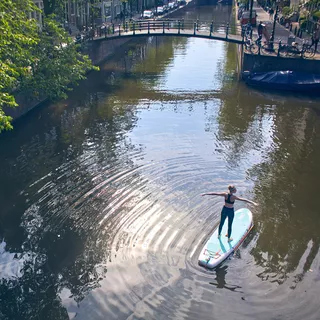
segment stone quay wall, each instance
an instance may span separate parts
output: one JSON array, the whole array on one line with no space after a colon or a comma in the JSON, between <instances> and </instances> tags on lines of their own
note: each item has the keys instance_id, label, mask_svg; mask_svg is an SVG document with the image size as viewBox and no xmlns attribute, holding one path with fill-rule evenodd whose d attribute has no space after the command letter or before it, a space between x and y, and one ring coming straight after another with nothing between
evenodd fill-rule
<instances>
[{"instance_id":1,"label":"stone quay wall","mask_svg":"<svg viewBox=\"0 0 320 320\"><path fill-rule=\"evenodd\" d=\"M244 53L243 56L242 71L259 72L280 71L284 71L288 70L293 71L314 74L320 74L320 60L316 59L294 58L286 58L274 56L259 55Z\"/></svg>"}]
</instances>

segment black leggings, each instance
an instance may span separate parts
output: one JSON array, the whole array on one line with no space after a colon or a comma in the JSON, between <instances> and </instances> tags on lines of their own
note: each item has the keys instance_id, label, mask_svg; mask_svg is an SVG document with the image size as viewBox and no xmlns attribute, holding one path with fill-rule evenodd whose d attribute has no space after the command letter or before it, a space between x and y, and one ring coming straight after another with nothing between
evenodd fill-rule
<instances>
[{"instance_id":1,"label":"black leggings","mask_svg":"<svg viewBox=\"0 0 320 320\"><path fill-rule=\"evenodd\" d=\"M218 233L220 236L222 228L226 219L227 217L228 219L228 238L232 237L231 236L233 219L234 219L234 208L228 208L224 206L221 213L221 218Z\"/></svg>"}]
</instances>

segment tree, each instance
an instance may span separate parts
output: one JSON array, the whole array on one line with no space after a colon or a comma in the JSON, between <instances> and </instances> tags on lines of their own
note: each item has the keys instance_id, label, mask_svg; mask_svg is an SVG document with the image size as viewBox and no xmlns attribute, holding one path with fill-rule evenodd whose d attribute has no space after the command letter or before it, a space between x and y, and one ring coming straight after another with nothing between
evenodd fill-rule
<instances>
[{"instance_id":1,"label":"tree","mask_svg":"<svg viewBox=\"0 0 320 320\"><path fill-rule=\"evenodd\" d=\"M0 3L0 89L0 131L13 128L10 123L12 119L6 116L2 110L3 106L17 106L14 97L12 93L17 87L22 78L29 76L29 67L32 62L33 58L31 51L37 44L39 40L36 21L28 18L27 12L36 12L37 9L31 0L18 0L14 1L8 0L1 0Z\"/></svg>"},{"instance_id":2,"label":"tree","mask_svg":"<svg viewBox=\"0 0 320 320\"><path fill-rule=\"evenodd\" d=\"M33 4L32 0L0 0L0 47L0 131L12 129L11 122L12 118L4 114L3 107L15 107L17 104L13 94L19 91L23 91L27 94L47 96L51 98L65 97L65 92L70 89L70 84L75 84L80 80L84 78L87 71L98 68L93 67L89 58L81 54L73 41L52 17L45 18L43 28L41 33L35 19L30 19L30 14L40 10Z\"/></svg>"},{"instance_id":3,"label":"tree","mask_svg":"<svg viewBox=\"0 0 320 320\"><path fill-rule=\"evenodd\" d=\"M40 40L38 46L34 47L32 54L37 58L31 66L32 72L32 76L25 79L21 85L23 91L36 96L44 95L51 99L62 98L66 98L66 91L71 90L70 84L77 84L80 80L84 79L87 72L92 69L98 70L98 68L92 66L92 63L88 56L83 55L79 50L79 46L74 43L73 39L69 37L63 28L59 27L53 17L45 17L44 22L43 29L40 35Z\"/></svg>"}]
</instances>

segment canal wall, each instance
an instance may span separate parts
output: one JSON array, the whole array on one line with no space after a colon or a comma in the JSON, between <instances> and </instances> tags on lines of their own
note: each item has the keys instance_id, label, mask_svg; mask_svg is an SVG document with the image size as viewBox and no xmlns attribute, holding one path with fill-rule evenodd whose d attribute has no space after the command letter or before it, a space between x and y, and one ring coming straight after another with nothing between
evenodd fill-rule
<instances>
[{"instance_id":1,"label":"canal wall","mask_svg":"<svg viewBox=\"0 0 320 320\"><path fill-rule=\"evenodd\" d=\"M247 53L243 53L242 71L258 72L279 71L284 71L288 70L292 71L308 73L316 74L320 74L320 60L314 59L292 58L286 58L274 56L258 55Z\"/></svg>"}]
</instances>

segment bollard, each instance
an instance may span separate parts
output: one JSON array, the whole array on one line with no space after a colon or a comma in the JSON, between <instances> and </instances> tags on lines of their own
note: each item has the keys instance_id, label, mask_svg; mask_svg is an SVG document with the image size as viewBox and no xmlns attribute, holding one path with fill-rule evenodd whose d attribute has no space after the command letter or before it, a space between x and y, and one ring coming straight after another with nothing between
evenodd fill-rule
<instances>
[{"instance_id":1,"label":"bollard","mask_svg":"<svg viewBox=\"0 0 320 320\"><path fill-rule=\"evenodd\" d=\"M199 19L197 19L197 21L196 24L197 22L196 30L199 31Z\"/></svg>"},{"instance_id":2,"label":"bollard","mask_svg":"<svg viewBox=\"0 0 320 320\"><path fill-rule=\"evenodd\" d=\"M244 43L245 31L243 27L242 27L241 32L242 40Z\"/></svg>"},{"instance_id":3,"label":"bollard","mask_svg":"<svg viewBox=\"0 0 320 320\"><path fill-rule=\"evenodd\" d=\"M119 36L121 36L121 24L119 24Z\"/></svg>"},{"instance_id":4,"label":"bollard","mask_svg":"<svg viewBox=\"0 0 320 320\"><path fill-rule=\"evenodd\" d=\"M278 58L280 55L281 47L282 43L280 39L279 44L277 56Z\"/></svg>"},{"instance_id":5,"label":"bollard","mask_svg":"<svg viewBox=\"0 0 320 320\"><path fill-rule=\"evenodd\" d=\"M128 32L128 22L126 22L125 27L125 32Z\"/></svg>"},{"instance_id":6,"label":"bollard","mask_svg":"<svg viewBox=\"0 0 320 320\"><path fill-rule=\"evenodd\" d=\"M182 30L184 30L184 18L182 18Z\"/></svg>"},{"instance_id":7,"label":"bollard","mask_svg":"<svg viewBox=\"0 0 320 320\"><path fill-rule=\"evenodd\" d=\"M178 34L180 34L180 20L178 20Z\"/></svg>"},{"instance_id":8,"label":"bollard","mask_svg":"<svg viewBox=\"0 0 320 320\"><path fill-rule=\"evenodd\" d=\"M194 35L196 35L196 22L194 22Z\"/></svg>"},{"instance_id":9,"label":"bollard","mask_svg":"<svg viewBox=\"0 0 320 320\"><path fill-rule=\"evenodd\" d=\"M112 32L114 35L115 31L115 27L113 22L112 27Z\"/></svg>"},{"instance_id":10,"label":"bollard","mask_svg":"<svg viewBox=\"0 0 320 320\"><path fill-rule=\"evenodd\" d=\"M135 22L134 22L132 27L133 29L133 35L135 35Z\"/></svg>"},{"instance_id":11,"label":"bollard","mask_svg":"<svg viewBox=\"0 0 320 320\"><path fill-rule=\"evenodd\" d=\"M106 39L107 36L107 29L106 25L104 29L105 37Z\"/></svg>"},{"instance_id":12,"label":"bollard","mask_svg":"<svg viewBox=\"0 0 320 320\"><path fill-rule=\"evenodd\" d=\"M226 32L226 40L228 38L229 28L229 23L227 23Z\"/></svg>"},{"instance_id":13,"label":"bollard","mask_svg":"<svg viewBox=\"0 0 320 320\"><path fill-rule=\"evenodd\" d=\"M163 20L163 35L165 32L165 22Z\"/></svg>"},{"instance_id":14,"label":"bollard","mask_svg":"<svg viewBox=\"0 0 320 320\"><path fill-rule=\"evenodd\" d=\"M150 22L148 20L148 34L150 34Z\"/></svg>"}]
</instances>

